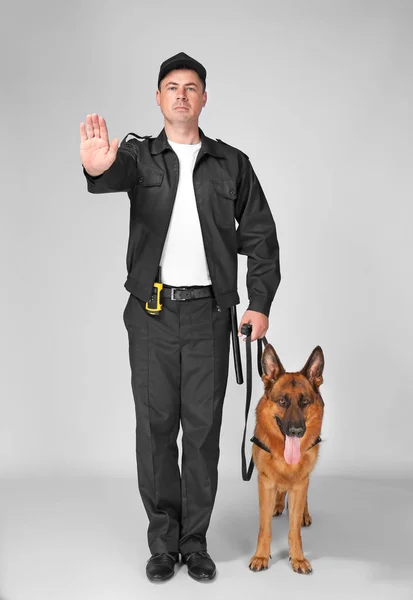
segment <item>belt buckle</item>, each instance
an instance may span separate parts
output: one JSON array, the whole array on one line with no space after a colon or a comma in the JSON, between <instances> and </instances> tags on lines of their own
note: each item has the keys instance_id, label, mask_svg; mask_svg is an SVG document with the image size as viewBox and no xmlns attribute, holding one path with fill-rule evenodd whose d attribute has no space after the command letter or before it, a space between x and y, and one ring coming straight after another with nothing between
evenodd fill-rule
<instances>
[{"instance_id":1,"label":"belt buckle","mask_svg":"<svg viewBox=\"0 0 413 600\"><path fill-rule=\"evenodd\" d=\"M171 287L171 300L177 300L177 298L175 298L175 291L178 289L173 287L172 289ZM181 287L178 291L185 290L189 289L186 287ZM180 301L184 301L187 299L185 298L181 298Z\"/></svg>"}]
</instances>

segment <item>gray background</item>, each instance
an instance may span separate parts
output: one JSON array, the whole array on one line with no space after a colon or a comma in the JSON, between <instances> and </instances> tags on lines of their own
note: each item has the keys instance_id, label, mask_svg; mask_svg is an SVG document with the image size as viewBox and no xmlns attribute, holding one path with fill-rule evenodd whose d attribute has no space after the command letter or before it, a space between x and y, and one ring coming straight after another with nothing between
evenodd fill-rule
<instances>
[{"instance_id":1,"label":"gray background","mask_svg":"<svg viewBox=\"0 0 413 600\"><path fill-rule=\"evenodd\" d=\"M220 138L248 154L272 209L280 242L282 280L272 307L267 335L288 371L300 370L315 345L322 345L326 362L322 392L326 406L320 457L312 483L317 520L302 536L316 572L311 578L300 578L288 567L286 516L273 541L273 567L264 574L251 574L246 567L255 548L258 520L255 474L250 484L241 481L240 451L246 387L236 385L232 355L221 437L220 482L210 536L210 553L217 560L220 578L212 589L192 582L182 573L168 584L168 595L187 588L205 597L226 584L268 588L275 581L292 591L330 598L337 576L342 579L334 597L412 597L408 535L412 530L413 469L412 412L412 200L413 1L379 1L167 2L17 2L2 10L1 161L2 166L0 232L2 287L1 301L0 472L2 479L0 544L0 600L36 598L60 589L68 566L72 576L67 598L133 598L139 585L150 598L162 593L145 581L146 519L135 484L135 427L126 331L121 316L129 294L125 290L129 200L126 194L89 195L79 156L79 123L94 111L105 117L111 139L130 133L158 135L164 121L154 99L160 62L180 50L206 65L208 100L199 120L205 135ZM247 306L246 259L239 257L239 320ZM255 426L253 409L263 390L256 372L249 431Z\"/></svg>"}]
</instances>

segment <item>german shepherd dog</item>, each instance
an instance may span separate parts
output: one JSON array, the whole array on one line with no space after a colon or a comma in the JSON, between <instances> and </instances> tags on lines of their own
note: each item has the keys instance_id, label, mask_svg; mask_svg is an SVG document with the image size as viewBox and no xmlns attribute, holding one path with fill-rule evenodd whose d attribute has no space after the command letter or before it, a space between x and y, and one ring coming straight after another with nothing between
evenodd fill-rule
<instances>
[{"instance_id":1,"label":"german shepherd dog","mask_svg":"<svg viewBox=\"0 0 413 600\"><path fill-rule=\"evenodd\" d=\"M324 407L324 402L319 392L319 387L323 381L324 357L322 349L318 346L314 349L300 372L286 372L272 345L267 343L261 358L264 393L256 408L256 424L254 432L252 454L258 474L258 481L260 524L256 552L250 561L249 568L253 571L260 571L268 568L268 562L271 557L271 533L272 517L281 515L284 509L285 497L288 492L289 532L289 551L292 568L296 573L307 574L312 572L311 563L303 556L301 536L301 526L308 527L312 521L308 510L307 495L310 475L317 461Z\"/></svg>"}]
</instances>

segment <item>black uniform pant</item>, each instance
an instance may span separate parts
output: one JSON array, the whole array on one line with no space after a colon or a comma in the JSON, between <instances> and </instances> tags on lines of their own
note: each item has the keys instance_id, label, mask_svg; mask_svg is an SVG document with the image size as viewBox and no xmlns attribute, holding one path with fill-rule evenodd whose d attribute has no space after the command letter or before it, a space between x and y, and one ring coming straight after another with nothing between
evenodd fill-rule
<instances>
[{"instance_id":1,"label":"black uniform pant","mask_svg":"<svg viewBox=\"0 0 413 600\"><path fill-rule=\"evenodd\" d=\"M231 325L229 308L219 311L214 297L179 301L162 297L163 308L159 315L153 316L146 312L144 301L130 294L123 316L128 335L132 386L136 416L136 454L139 491L149 519L148 542L151 553L176 552L185 553L207 549L206 536L216 495L218 474L219 442L224 397L227 388ZM182 464L179 470L177 439L182 423Z\"/></svg>"}]
</instances>

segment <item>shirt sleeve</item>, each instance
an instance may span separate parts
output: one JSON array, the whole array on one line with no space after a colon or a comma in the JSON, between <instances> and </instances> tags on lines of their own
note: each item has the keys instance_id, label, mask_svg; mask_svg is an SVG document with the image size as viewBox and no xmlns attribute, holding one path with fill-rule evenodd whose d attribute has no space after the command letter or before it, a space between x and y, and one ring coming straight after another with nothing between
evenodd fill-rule
<instances>
[{"instance_id":1,"label":"shirt sleeve","mask_svg":"<svg viewBox=\"0 0 413 600\"><path fill-rule=\"evenodd\" d=\"M242 168L242 176L237 189L237 197L235 207L235 215L238 225L236 233L237 239L237 250L239 254L247 256L247 275L246 279L249 301L248 309L260 312L268 316L273 300L281 279L279 255L279 246L274 218L258 179L249 160L244 158Z\"/></svg>"},{"instance_id":2,"label":"shirt sleeve","mask_svg":"<svg viewBox=\"0 0 413 600\"><path fill-rule=\"evenodd\" d=\"M88 191L92 193L104 193L128 191L137 183L138 176L139 142L133 139L120 144L118 149L116 159L109 169L97 176L92 176L87 172L82 163L83 173L86 178Z\"/></svg>"}]
</instances>

